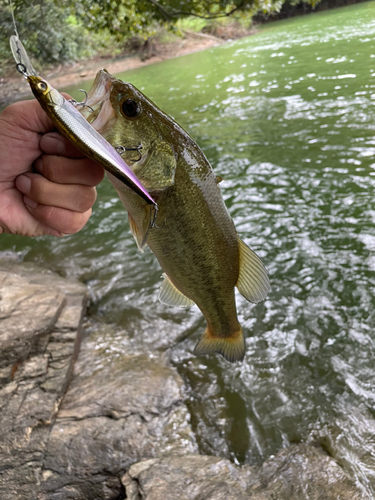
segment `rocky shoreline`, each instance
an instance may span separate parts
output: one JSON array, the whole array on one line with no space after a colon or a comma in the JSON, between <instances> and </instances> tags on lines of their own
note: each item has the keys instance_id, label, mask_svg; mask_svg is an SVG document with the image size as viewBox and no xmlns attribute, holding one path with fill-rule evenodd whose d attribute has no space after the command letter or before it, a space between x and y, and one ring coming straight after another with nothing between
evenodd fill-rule
<instances>
[{"instance_id":1,"label":"rocky shoreline","mask_svg":"<svg viewBox=\"0 0 375 500\"><path fill-rule=\"evenodd\" d=\"M88 302L86 286L70 281L32 264L20 263L11 259L0 260L0 499L5 500L170 500L243 500L247 499L258 500L355 500L363 498L360 490L336 461L321 449L307 444L292 445L266 460L262 466L238 466L223 458L201 455L190 422L190 415L187 407L184 382L158 344L146 354L126 343L123 356L112 355L94 332L85 333L85 315Z\"/></svg>"}]
</instances>

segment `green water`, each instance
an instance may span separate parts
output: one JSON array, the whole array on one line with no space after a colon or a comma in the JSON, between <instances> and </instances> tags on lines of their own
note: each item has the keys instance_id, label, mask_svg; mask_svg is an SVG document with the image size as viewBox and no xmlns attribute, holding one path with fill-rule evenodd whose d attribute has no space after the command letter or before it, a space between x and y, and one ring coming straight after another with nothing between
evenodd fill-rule
<instances>
[{"instance_id":1,"label":"green water","mask_svg":"<svg viewBox=\"0 0 375 500\"><path fill-rule=\"evenodd\" d=\"M375 2L371 2L271 24L254 36L216 48L118 75L139 87L196 138L219 176L224 177L222 192L240 235L262 258L269 270L272 288L267 301L254 307L237 295L239 317L247 336L247 354L243 365L230 365L218 357L195 358L191 352L205 325L201 315L195 308L184 312L157 303L161 271L152 253L138 254L121 204L107 180L100 187L94 214L85 230L64 240L44 238L32 240L2 235L2 249L17 251L26 261L35 261L88 284L92 301L90 312L93 323L112 323L147 340L148 331L160 330L160 337L176 330L190 335L170 350L171 359L187 383L193 427L202 452L226 456L239 463L259 464L290 442L319 441L329 453L334 455L363 489L364 498L372 498L375 490L375 203ZM122 353L121 337L101 341L114 352ZM67 89L78 99L78 89Z\"/></svg>"}]
</instances>

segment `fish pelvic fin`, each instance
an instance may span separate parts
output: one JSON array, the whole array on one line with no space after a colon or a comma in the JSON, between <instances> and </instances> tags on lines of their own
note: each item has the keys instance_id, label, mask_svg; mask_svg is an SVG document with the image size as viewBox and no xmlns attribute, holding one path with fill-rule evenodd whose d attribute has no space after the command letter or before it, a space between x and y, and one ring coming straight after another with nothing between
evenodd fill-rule
<instances>
[{"instance_id":1,"label":"fish pelvic fin","mask_svg":"<svg viewBox=\"0 0 375 500\"><path fill-rule=\"evenodd\" d=\"M239 324L238 330L228 337L216 336L208 327L204 333L202 338L195 347L194 354L197 356L208 354L217 353L221 354L226 360L230 362L243 361L246 349L242 328Z\"/></svg>"},{"instance_id":2,"label":"fish pelvic fin","mask_svg":"<svg viewBox=\"0 0 375 500\"><path fill-rule=\"evenodd\" d=\"M260 258L238 237L239 247L239 261L240 267L238 280L236 285L240 293L249 301L253 303L257 303L265 299L270 288L270 284L267 271Z\"/></svg>"},{"instance_id":3,"label":"fish pelvic fin","mask_svg":"<svg viewBox=\"0 0 375 500\"><path fill-rule=\"evenodd\" d=\"M163 274L164 280L161 286L159 294L159 300L164 304L176 307L185 308L193 306L194 302L179 291L173 284L165 273Z\"/></svg>"}]
</instances>

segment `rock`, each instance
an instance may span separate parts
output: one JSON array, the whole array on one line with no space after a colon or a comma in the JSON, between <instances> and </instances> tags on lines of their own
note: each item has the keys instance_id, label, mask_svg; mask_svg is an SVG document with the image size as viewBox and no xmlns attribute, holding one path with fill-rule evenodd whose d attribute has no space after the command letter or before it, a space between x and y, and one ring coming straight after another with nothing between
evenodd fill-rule
<instances>
[{"instance_id":1,"label":"rock","mask_svg":"<svg viewBox=\"0 0 375 500\"><path fill-rule=\"evenodd\" d=\"M106 325L91 328L91 333L83 339L80 358L76 361L83 333L82 318L86 305L86 287L32 265L0 260L0 499L5 500L148 500L360 500L361 492L334 459L319 448L304 444L291 446L265 461L262 467L236 466L226 458L200 455L190 424L190 415L186 406L183 380L163 352L183 336L183 329L174 331L170 336L165 328L159 339L158 329L164 320L151 325L143 324L141 332L134 329L130 332ZM221 454L228 452L218 433ZM190 326L194 327L196 320L192 315ZM209 390L217 385L213 379Z\"/></svg>"},{"instance_id":2,"label":"rock","mask_svg":"<svg viewBox=\"0 0 375 500\"><path fill-rule=\"evenodd\" d=\"M0 332L0 496L2 500L13 499L31 499L36 498L41 477L45 450L50 431L62 398L66 390L77 354L82 333L81 320L86 304L86 287L78 283L70 282L52 273L46 273L37 267L0 260L0 309L1 313Z\"/></svg>"},{"instance_id":3,"label":"rock","mask_svg":"<svg viewBox=\"0 0 375 500\"><path fill-rule=\"evenodd\" d=\"M202 499L219 500L358 500L362 498L361 492L335 461L321 450L309 445L302 444L291 446L282 450L274 457L269 458L260 468L247 466L239 467L233 464L229 460L206 456L192 455L160 458L143 461L131 466L128 472L122 479L128 500L198 500Z\"/></svg>"},{"instance_id":4,"label":"rock","mask_svg":"<svg viewBox=\"0 0 375 500\"><path fill-rule=\"evenodd\" d=\"M189 415L184 402L183 382L173 367L168 366L162 356L126 353L120 355L115 351L101 349L97 336L93 335L83 341L80 356L75 368L75 374L64 400L50 435L44 463L45 473L41 486L45 499L83 499L113 499L121 495L122 486L119 478L131 465L145 457L155 457L196 452L197 448L189 423Z\"/></svg>"},{"instance_id":5,"label":"rock","mask_svg":"<svg viewBox=\"0 0 375 500\"><path fill-rule=\"evenodd\" d=\"M252 471L250 467L237 467L228 460L215 457L195 455L169 457L144 461L130 467L129 472L122 479L128 500L177 500L196 500L200 499L219 500L247 500L249 496L247 491L251 481Z\"/></svg>"},{"instance_id":6,"label":"rock","mask_svg":"<svg viewBox=\"0 0 375 500\"><path fill-rule=\"evenodd\" d=\"M255 491L252 500L272 500L276 498L280 500L359 500L363 498L362 493L335 460L326 454L319 448L305 444L291 446L282 450L276 455L268 459L261 468L258 475L259 485L254 487Z\"/></svg>"},{"instance_id":7,"label":"rock","mask_svg":"<svg viewBox=\"0 0 375 500\"><path fill-rule=\"evenodd\" d=\"M26 359L38 338L51 332L65 304L65 295L60 290L53 287L31 283L24 277L17 274L0 270L0 364L1 368L10 363L15 363Z\"/></svg>"}]
</instances>

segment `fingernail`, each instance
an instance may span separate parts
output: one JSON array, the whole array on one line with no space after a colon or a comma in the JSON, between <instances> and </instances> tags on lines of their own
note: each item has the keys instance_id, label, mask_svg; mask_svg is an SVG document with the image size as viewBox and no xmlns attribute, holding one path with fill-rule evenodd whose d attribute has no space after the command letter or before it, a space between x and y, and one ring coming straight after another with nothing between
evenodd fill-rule
<instances>
[{"instance_id":1,"label":"fingernail","mask_svg":"<svg viewBox=\"0 0 375 500\"><path fill-rule=\"evenodd\" d=\"M31 199L26 196L23 197L23 198L25 205L29 206L28 207L33 209L37 207L38 205L38 203Z\"/></svg>"},{"instance_id":2,"label":"fingernail","mask_svg":"<svg viewBox=\"0 0 375 500\"><path fill-rule=\"evenodd\" d=\"M34 163L34 167L38 172L42 174L43 172L43 157L39 157Z\"/></svg>"},{"instance_id":3,"label":"fingernail","mask_svg":"<svg viewBox=\"0 0 375 500\"><path fill-rule=\"evenodd\" d=\"M44 150L49 153L62 154L65 152L65 146L63 142L58 138L56 137L52 137L47 135L43 137L43 150Z\"/></svg>"},{"instance_id":4,"label":"fingernail","mask_svg":"<svg viewBox=\"0 0 375 500\"><path fill-rule=\"evenodd\" d=\"M22 176L17 177L16 182L16 186L18 190L25 194L29 194L31 189L31 179L25 175L20 175Z\"/></svg>"}]
</instances>

